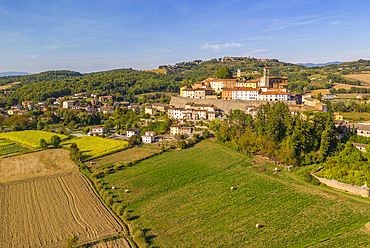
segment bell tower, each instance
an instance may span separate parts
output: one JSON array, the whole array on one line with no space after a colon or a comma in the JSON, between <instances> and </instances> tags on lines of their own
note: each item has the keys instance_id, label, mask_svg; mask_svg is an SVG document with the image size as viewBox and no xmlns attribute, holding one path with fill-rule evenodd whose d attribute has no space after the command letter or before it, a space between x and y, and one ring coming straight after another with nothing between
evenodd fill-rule
<instances>
[{"instance_id":1,"label":"bell tower","mask_svg":"<svg viewBox=\"0 0 370 248\"><path fill-rule=\"evenodd\" d=\"M267 67L264 67L263 74L263 86L268 87L269 87L269 67L265 66Z\"/></svg>"}]
</instances>

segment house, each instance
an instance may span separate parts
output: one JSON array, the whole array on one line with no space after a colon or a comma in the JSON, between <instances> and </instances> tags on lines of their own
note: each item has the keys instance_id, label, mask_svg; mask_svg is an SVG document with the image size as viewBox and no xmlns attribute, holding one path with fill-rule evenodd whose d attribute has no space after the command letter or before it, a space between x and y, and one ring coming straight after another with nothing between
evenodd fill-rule
<instances>
[{"instance_id":1,"label":"house","mask_svg":"<svg viewBox=\"0 0 370 248\"><path fill-rule=\"evenodd\" d=\"M113 100L112 96L99 96L99 102L109 102Z\"/></svg>"},{"instance_id":2,"label":"house","mask_svg":"<svg viewBox=\"0 0 370 248\"><path fill-rule=\"evenodd\" d=\"M143 143L147 143L149 144L154 142L155 138L155 136L147 135L143 135L141 136L142 140Z\"/></svg>"},{"instance_id":3,"label":"house","mask_svg":"<svg viewBox=\"0 0 370 248\"><path fill-rule=\"evenodd\" d=\"M63 104L63 108L66 109L70 108L70 107L74 106L75 102L72 100L66 100L68 101L64 101Z\"/></svg>"},{"instance_id":4,"label":"house","mask_svg":"<svg viewBox=\"0 0 370 248\"><path fill-rule=\"evenodd\" d=\"M367 144L357 143L352 142L352 146L353 145L358 149L363 152L366 152L366 147L370 145Z\"/></svg>"},{"instance_id":5,"label":"house","mask_svg":"<svg viewBox=\"0 0 370 248\"><path fill-rule=\"evenodd\" d=\"M154 108L150 106L146 106L145 109L145 114L154 115L156 114L156 109L154 109Z\"/></svg>"},{"instance_id":6,"label":"house","mask_svg":"<svg viewBox=\"0 0 370 248\"><path fill-rule=\"evenodd\" d=\"M225 100L230 100L232 99L232 95L233 89L229 88L222 88L222 99Z\"/></svg>"},{"instance_id":7,"label":"house","mask_svg":"<svg viewBox=\"0 0 370 248\"><path fill-rule=\"evenodd\" d=\"M114 106L101 106L103 107L99 107L98 110L97 108L98 112L103 112L103 114L109 113L109 114L113 113L114 109Z\"/></svg>"},{"instance_id":8,"label":"house","mask_svg":"<svg viewBox=\"0 0 370 248\"><path fill-rule=\"evenodd\" d=\"M334 112L334 116L335 120L343 120L343 115L339 114L338 112Z\"/></svg>"},{"instance_id":9,"label":"house","mask_svg":"<svg viewBox=\"0 0 370 248\"><path fill-rule=\"evenodd\" d=\"M147 136L156 136L156 133L151 131L146 131L145 134Z\"/></svg>"},{"instance_id":10,"label":"house","mask_svg":"<svg viewBox=\"0 0 370 248\"><path fill-rule=\"evenodd\" d=\"M14 110L19 109L17 110L22 109L22 106L20 105L14 105L10 107L12 108L10 109Z\"/></svg>"},{"instance_id":11,"label":"house","mask_svg":"<svg viewBox=\"0 0 370 248\"><path fill-rule=\"evenodd\" d=\"M90 132L88 132L88 135L91 136L95 134L97 134L101 135L105 133L105 127L95 126L97 127L92 128Z\"/></svg>"},{"instance_id":12,"label":"house","mask_svg":"<svg viewBox=\"0 0 370 248\"><path fill-rule=\"evenodd\" d=\"M158 110L156 111L164 112L169 109L170 105L163 104L159 103L153 103L152 106L152 108Z\"/></svg>"},{"instance_id":13,"label":"house","mask_svg":"<svg viewBox=\"0 0 370 248\"><path fill-rule=\"evenodd\" d=\"M175 135L179 134L179 126L177 125L171 125L170 128L170 133L171 135Z\"/></svg>"},{"instance_id":14,"label":"house","mask_svg":"<svg viewBox=\"0 0 370 248\"><path fill-rule=\"evenodd\" d=\"M184 127L179 127L178 131L180 135L186 134L188 135L192 133L193 133L193 127L189 127L183 126Z\"/></svg>"},{"instance_id":15,"label":"house","mask_svg":"<svg viewBox=\"0 0 370 248\"><path fill-rule=\"evenodd\" d=\"M137 128L131 128L127 129L127 137L131 137L135 135L139 135L141 130Z\"/></svg>"},{"instance_id":16,"label":"house","mask_svg":"<svg viewBox=\"0 0 370 248\"><path fill-rule=\"evenodd\" d=\"M232 89L232 99L239 100L258 100L260 88L251 88L239 87L241 88L236 88Z\"/></svg>"},{"instance_id":17,"label":"house","mask_svg":"<svg viewBox=\"0 0 370 248\"><path fill-rule=\"evenodd\" d=\"M184 118L186 114L186 110L182 108L170 108L172 109L168 109L168 117L171 119L184 119Z\"/></svg>"},{"instance_id":18,"label":"house","mask_svg":"<svg viewBox=\"0 0 370 248\"><path fill-rule=\"evenodd\" d=\"M262 101L286 101L290 100L290 94L286 92L276 91L269 91L265 92L261 92L258 96L258 99Z\"/></svg>"}]
</instances>

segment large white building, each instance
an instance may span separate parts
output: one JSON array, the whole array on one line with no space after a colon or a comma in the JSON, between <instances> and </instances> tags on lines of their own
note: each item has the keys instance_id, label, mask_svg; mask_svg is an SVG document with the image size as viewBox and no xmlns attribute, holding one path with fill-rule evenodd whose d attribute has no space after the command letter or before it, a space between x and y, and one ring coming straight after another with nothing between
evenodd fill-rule
<instances>
[{"instance_id":1,"label":"large white building","mask_svg":"<svg viewBox=\"0 0 370 248\"><path fill-rule=\"evenodd\" d=\"M266 91L268 92L263 92L259 93L258 98L258 100L265 101L286 101L290 100L290 94L286 92L274 91Z\"/></svg>"},{"instance_id":2,"label":"large white building","mask_svg":"<svg viewBox=\"0 0 370 248\"><path fill-rule=\"evenodd\" d=\"M258 97L260 89L259 88L253 89L255 88L249 88L242 87L238 88L234 88L232 91L232 99L239 100L258 100Z\"/></svg>"}]
</instances>

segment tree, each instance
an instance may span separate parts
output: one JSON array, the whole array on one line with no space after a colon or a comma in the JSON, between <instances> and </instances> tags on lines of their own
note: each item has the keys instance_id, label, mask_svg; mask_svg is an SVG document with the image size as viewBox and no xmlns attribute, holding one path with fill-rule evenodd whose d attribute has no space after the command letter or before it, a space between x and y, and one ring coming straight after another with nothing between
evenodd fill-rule
<instances>
[{"instance_id":1,"label":"tree","mask_svg":"<svg viewBox=\"0 0 370 248\"><path fill-rule=\"evenodd\" d=\"M55 135L51 137L51 144L52 144L54 148L59 148L61 141L60 137L56 135Z\"/></svg>"},{"instance_id":2,"label":"tree","mask_svg":"<svg viewBox=\"0 0 370 248\"><path fill-rule=\"evenodd\" d=\"M182 140L178 142L178 145L180 149L185 149L186 147L186 142L183 140Z\"/></svg>"},{"instance_id":3,"label":"tree","mask_svg":"<svg viewBox=\"0 0 370 248\"><path fill-rule=\"evenodd\" d=\"M230 69L228 67L224 66L219 69L218 69L216 73L216 77L222 79L227 79L232 77L232 73Z\"/></svg>"},{"instance_id":4,"label":"tree","mask_svg":"<svg viewBox=\"0 0 370 248\"><path fill-rule=\"evenodd\" d=\"M202 133L203 138L208 139L210 137L210 133L206 128Z\"/></svg>"},{"instance_id":5,"label":"tree","mask_svg":"<svg viewBox=\"0 0 370 248\"><path fill-rule=\"evenodd\" d=\"M44 129L45 125L43 122L39 121L37 123L37 130L41 130Z\"/></svg>"},{"instance_id":6,"label":"tree","mask_svg":"<svg viewBox=\"0 0 370 248\"><path fill-rule=\"evenodd\" d=\"M42 148L46 148L47 147L47 143L45 139L41 139L40 142L40 147Z\"/></svg>"}]
</instances>

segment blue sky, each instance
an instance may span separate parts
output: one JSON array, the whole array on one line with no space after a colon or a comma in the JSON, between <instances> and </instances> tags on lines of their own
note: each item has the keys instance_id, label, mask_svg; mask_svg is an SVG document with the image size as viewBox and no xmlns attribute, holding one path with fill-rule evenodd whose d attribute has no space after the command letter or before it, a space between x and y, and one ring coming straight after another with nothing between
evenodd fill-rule
<instances>
[{"instance_id":1,"label":"blue sky","mask_svg":"<svg viewBox=\"0 0 370 248\"><path fill-rule=\"evenodd\" d=\"M82 72L103 71L117 68L154 69L161 65L199 59L206 60L228 56L249 56L259 58L275 58L283 61L296 63L305 62L353 61L359 59L370 59L370 24L370 1L281 0L257 1L252 0L194 1L160 0L156 1L126 0L78 0L51 1L37 0L27 1L23 0L11 1L0 0L0 71L24 71L34 73L43 71L64 69Z\"/></svg>"}]
</instances>

